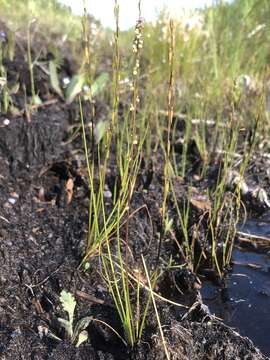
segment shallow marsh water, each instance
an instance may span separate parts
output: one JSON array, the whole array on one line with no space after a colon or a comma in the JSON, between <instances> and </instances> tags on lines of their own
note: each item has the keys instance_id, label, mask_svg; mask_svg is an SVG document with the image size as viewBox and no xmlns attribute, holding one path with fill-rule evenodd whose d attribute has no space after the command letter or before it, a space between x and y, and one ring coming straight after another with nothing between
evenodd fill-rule
<instances>
[{"instance_id":1,"label":"shallow marsh water","mask_svg":"<svg viewBox=\"0 0 270 360\"><path fill-rule=\"evenodd\" d=\"M243 336L248 336L263 353L268 356L270 355L270 255L270 251L264 246L263 250L259 247L255 250L245 249L238 247L234 250L233 257L233 264L231 273L227 280L227 285L226 289L222 289L209 281L205 281L201 290L204 303L208 305L211 312L218 317L222 318L227 325L231 326ZM239 236L250 237L254 248L256 248L256 241L264 240L264 245L270 244L270 217L268 213L264 218L247 220L244 225L239 226Z\"/></svg>"}]
</instances>

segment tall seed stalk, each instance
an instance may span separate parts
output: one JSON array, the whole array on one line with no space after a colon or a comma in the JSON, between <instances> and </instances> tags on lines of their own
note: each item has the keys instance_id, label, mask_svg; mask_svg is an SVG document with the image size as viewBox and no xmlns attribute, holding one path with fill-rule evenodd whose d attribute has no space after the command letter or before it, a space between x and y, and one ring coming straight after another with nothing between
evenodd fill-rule
<instances>
[{"instance_id":1,"label":"tall seed stalk","mask_svg":"<svg viewBox=\"0 0 270 360\"><path fill-rule=\"evenodd\" d=\"M174 92L173 88L174 84L174 48L175 44L174 40L174 23L172 19L170 19L169 26L169 48L168 55L169 77L168 83L167 106L167 133L166 146L164 152L165 159L164 166L164 187L163 200L161 212L162 220L162 230L160 235L158 251L157 258L157 265L159 260L163 238L165 234L166 220L167 202L168 195L169 191L170 181L170 172L172 168L170 163L171 141L171 129L174 109L173 104L173 98Z\"/></svg>"}]
</instances>

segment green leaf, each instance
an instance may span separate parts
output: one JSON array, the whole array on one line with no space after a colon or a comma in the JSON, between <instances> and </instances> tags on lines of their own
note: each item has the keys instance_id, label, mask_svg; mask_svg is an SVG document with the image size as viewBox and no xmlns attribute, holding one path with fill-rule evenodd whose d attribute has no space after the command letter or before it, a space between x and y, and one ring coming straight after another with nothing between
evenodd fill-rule
<instances>
[{"instance_id":1,"label":"green leaf","mask_svg":"<svg viewBox=\"0 0 270 360\"><path fill-rule=\"evenodd\" d=\"M74 334L73 337L72 342L75 342L76 338L80 335L81 332L87 328L89 324L92 320L92 318L90 315L79 320L76 325L74 330Z\"/></svg>"},{"instance_id":2,"label":"green leaf","mask_svg":"<svg viewBox=\"0 0 270 360\"><path fill-rule=\"evenodd\" d=\"M49 63L50 81L53 88L56 93L62 98L63 98L63 94L59 83L59 77L58 79L57 69L56 65L54 61L50 61Z\"/></svg>"},{"instance_id":3,"label":"green leaf","mask_svg":"<svg viewBox=\"0 0 270 360\"><path fill-rule=\"evenodd\" d=\"M13 105L12 104L9 106L9 110L13 116L18 116L20 114L20 110Z\"/></svg>"},{"instance_id":4,"label":"green leaf","mask_svg":"<svg viewBox=\"0 0 270 360\"><path fill-rule=\"evenodd\" d=\"M8 57L10 61L13 61L15 52L15 45L16 47L15 40L15 36L13 31L9 30L7 31L8 45Z\"/></svg>"},{"instance_id":5,"label":"green leaf","mask_svg":"<svg viewBox=\"0 0 270 360\"><path fill-rule=\"evenodd\" d=\"M70 337L72 337L73 332L72 328L74 316L74 312L76 305L76 301L74 297L71 293L67 292L64 290L62 290L60 296L60 300L62 304L63 308L68 314L69 320L67 321L63 319L59 320L62 325L66 327L68 322L68 327L67 331L68 331Z\"/></svg>"},{"instance_id":6,"label":"green leaf","mask_svg":"<svg viewBox=\"0 0 270 360\"><path fill-rule=\"evenodd\" d=\"M6 85L7 84L7 80L5 76L1 77L0 78L0 89Z\"/></svg>"},{"instance_id":7,"label":"green leaf","mask_svg":"<svg viewBox=\"0 0 270 360\"><path fill-rule=\"evenodd\" d=\"M64 310L68 313L69 317L70 318L68 319L73 321L75 306L76 308L76 301L74 297L70 292L66 292L65 290L62 290L60 296L60 300L62 304Z\"/></svg>"},{"instance_id":8,"label":"green leaf","mask_svg":"<svg viewBox=\"0 0 270 360\"><path fill-rule=\"evenodd\" d=\"M83 265L84 272L87 272L88 271L90 267L90 264L87 260Z\"/></svg>"},{"instance_id":9,"label":"green leaf","mask_svg":"<svg viewBox=\"0 0 270 360\"><path fill-rule=\"evenodd\" d=\"M83 331L79 334L78 340L76 346L77 347L78 347L84 342L88 339L88 332L85 330Z\"/></svg>"},{"instance_id":10,"label":"green leaf","mask_svg":"<svg viewBox=\"0 0 270 360\"><path fill-rule=\"evenodd\" d=\"M18 90L19 92L20 85L19 83L15 83L9 90L9 93L12 94L17 94Z\"/></svg>"},{"instance_id":11,"label":"green leaf","mask_svg":"<svg viewBox=\"0 0 270 360\"><path fill-rule=\"evenodd\" d=\"M79 74L72 77L71 81L68 86L66 92L66 100L69 105L74 99L82 90L82 88L85 82L85 77L83 74Z\"/></svg>"},{"instance_id":12,"label":"green leaf","mask_svg":"<svg viewBox=\"0 0 270 360\"><path fill-rule=\"evenodd\" d=\"M91 87L92 97L93 95L93 97L97 95L103 90L106 85L108 81L109 77L108 73L102 73L101 75L97 77L97 78L93 83Z\"/></svg>"},{"instance_id":13,"label":"green leaf","mask_svg":"<svg viewBox=\"0 0 270 360\"><path fill-rule=\"evenodd\" d=\"M32 97L32 104L35 105L41 105L42 103L42 101L38 95L36 95Z\"/></svg>"},{"instance_id":14,"label":"green leaf","mask_svg":"<svg viewBox=\"0 0 270 360\"><path fill-rule=\"evenodd\" d=\"M96 143L98 144L102 139L105 133L107 126L107 122L101 121L99 121L96 126L95 131L95 135Z\"/></svg>"}]
</instances>

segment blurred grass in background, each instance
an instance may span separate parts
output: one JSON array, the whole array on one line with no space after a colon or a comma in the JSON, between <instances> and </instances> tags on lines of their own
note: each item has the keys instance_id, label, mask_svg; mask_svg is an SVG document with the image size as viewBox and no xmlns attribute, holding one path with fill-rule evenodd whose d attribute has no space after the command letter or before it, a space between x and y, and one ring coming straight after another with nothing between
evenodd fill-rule
<instances>
[{"instance_id":1,"label":"blurred grass in background","mask_svg":"<svg viewBox=\"0 0 270 360\"><path fill-rule=\"evenodd\" d=\"M228 93L239 76L247 75L254 81L253 86L259 86L269 62L269 49L270 31L269 27L270 3L266 0L237 0L229 4L218 0L215 5L207 9L195 12L181 19L175 19L175 65L176 109L187 107L191 110L200 108L204 112L211 110L210 114L215 113L225 107ZM69 8L59 3L55 0L0 0L1 13L0 18L11 30L24 37L26 28L31 20L36 19L35 32L51 46L58 44L67 42L77 48L81 38L81 18L72 14ZM145 78L144 83L151 82L152 89L160 94L160 88L164 87L164 75L168 70L167 61L168 39L167 34L168 14L165 10L154 23L145 24L144 32L143 71ZM113 32L109 29L103 29L100 23L91 18L92 22L92 41L94 45L94 54L98 59L99 64L96 71L100 72L105 65L111 66ZM122 70L122 80L128 80L132 52L133 29L121 33L120 46ZM77 54L73 60L79 63L81 54ZM120 10L120 17L125 15Z\"/></svg>"}]
</instances>

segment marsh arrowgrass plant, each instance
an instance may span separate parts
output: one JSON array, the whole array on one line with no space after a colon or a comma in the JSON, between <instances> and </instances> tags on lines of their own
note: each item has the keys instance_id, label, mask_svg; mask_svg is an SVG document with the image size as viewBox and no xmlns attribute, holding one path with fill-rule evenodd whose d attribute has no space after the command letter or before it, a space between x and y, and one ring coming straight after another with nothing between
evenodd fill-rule
<instances>
[{"instance_id":1,"label":"marsh arrowgrass plant","mask_svg":"<svg viewBox=\"0 0 270 360\"><path fill-rule=\"evenodd\" d=\"M85 123L82 110L81 114L83 141L85 149L90 189L89 216L89 226L87 248L85 260L92 254L99 249L100 244L108 235L116 231L118 221L129 211L129 205L133 193L140 162L142 145L146 134L140 130L139 137L137 135L137 128L136 119L139 100L138 88L139 72L139 60L142 43L141 34L141 19L137 24L135 37L136 47L133 71L132 99L129 111L125 114L123 124L118 128L119 79L120 75L119 40L119 27L118 23L119 7L116 1L115 6L116 29L114 39L113 74L112 97L112 118L104 137L103 146L99 143L94 150L93 145L94 141L93 134L93 129L94 113L92 113L92 126L90 129L90 137L92 140L92 152L97 150L98 158L98 165L95 166L93 155L89 156L89 147L87 143L87 137ZM120 189L114 188L119 192L117 197L115 191L113 195L113 207L109 214L105 215L104 193L107 171L114 139L117 149L117 153L115 166L119 173L120 179ZM94 179L96 171L98 175L98 190L96 189ZM90 56L89 47L86 53L86 57ZM85 63L91 63L89 58ZM102 149L104 149L104 154L102 157Z\"/></svg>"},{"instance_id":2,"label":"marsh arrowgrass plant","mask_svg":"<svg viewBox=\"0 0 270 360\"><path fill-rule=\"evenodd\" d=\"M144 137L141 133L137 134L137 111L139 103L139 84L140 62L140 53L143 45L142 34L142 24L140 6L140 1L138 2L139 18L135 30L135 35L133 43L133 54L134 52L132 91L131 102L129 111L125 117L123 130L117 143L117 147L119 155L118 162L121 181L121 188L119 196L125 199L125 206L124 211L126 211L125 230L125 239L122 239L120 231L123 215L120 203L116 203L116 231L115 236L117 243L117 258L114 258L111 248L111 237L107 230L106 221L104 224L106 239L106 253L104 253L103 244L100 247L104 276L113 299L118 313L122 323L125 336L127 343L132 347L140 340L144 326L150 300L146 301L146 304L141 304L141 293L139 271L136 283L134 289L128 275L130 271L129 266L129 220L131 216L130 209L132 197L139 167L142 148ZM115 34L115 44L113 84L114 89L113 112L112 121L109 133L109 138L111 142L113 136L113 132L117 127L118 94L119 74L119 60L118 39L119 33L118 24L119 8L116 0L115 5L116 31ZM132 291L135 298L135 305L132 299ZM102 215L105 216L105 210Z\"/></svg>"},{"instance_id":3,"label":"marsh arrowgrass plant","mask_svg":"<svg viewBox=\"0 0 270 360\"><path fill-rule=\"evenodd\" d=\"M170 20L169 25L169 44L168 59L169 77L168 84L167 107L167 130L166 147L164 150L164 188L162 208L162 214L163 230L160 236L158 253L157 258L157 263L159 260L160 252L163 240L164 235L167 235L163 232L166 228L165 223L167 219L167 213L166 215L167 207L167 201L169 190L171 166L171 162L170 158L171 152L171 131L173 115L173 97L174 93L173 89L174 85L174 76L173 72L174 68L174 25L173 20Z\"/></svg>"},{"instance_id":4,"label":"marsh arrowgrass plant","mask_svg":"<svg viewBox=\"0 0 270 360\"><path fill-rule=\"evenodd\" d=\"M129 268L129 220L132 215L130 211L131 201L140 164L142 149L147 129L143 131L137 121L138 108L140 102L139 91L140 55L143 43L142 36L142 23L140 11L140 2L138 3L139 11L139 19L136 26L133 47L134 58L133 62L131 100L129 110L125 112L121 126L118 126L118 116L120 69L119 36L119 5L115 0L115 12L116 27L114 35L114 41L112 93L112 117L104 137L103 145L98 144L96 149L92 148L92 153L90 157L81 101L80 107L83 141L85 150L90 192L88 237L86 253L84 262L88 260L95 252L99 252L102 262L102 268L104 276L123 326L125 337L128 344L133 347L141 337L150 300L145 304L140 304L141 294L139 279L135 284L135 306L131 298L132 287L128 278ZM110 212L106 211L103 193L104 192L108 167L111 163L111 154L112 146L116 146L117 152L116 160L114 164L120 176L120 189L115 182L115 191L113 195L113 203ZM115 239L117 244L117 257L115 258L111 248ZM85 52L86 59L84 63L89 64L90 53L89 46ZM93 150L98 153L98 163L95 167ZM122 239L120 229L125 229L125 240ZM95 173L98 173L98 184L95 183ZM144 116L141 115L139 121L145 122ZM92 133L90 137L94 142L92 126ZM92 125L94 120L94 113L92 113ZM90 40L85 35L86 43ZM91 81L89 84L91 90Z\"/></svg>"},{"instance_id":5,"label":"marsh arrowgrass plant","mask_svg":"<svg viewBox=\"0 0 270 360\"><path fill-rule=\"evenodd\" d=\"M220 170L215 189L210 189L208 193L212 208L208 215L208 225L207 238L211 245L211 257L213 266L221 278L225 268L229 265L241 205L240 194L236 191L231 197L226 192L226 178L235 165L235 157L241 148L239 136L242 130L250 127L256 129L253 125L257 116L263 117L261 108L255 103L261 103L260 96L248 101L248 92L243 85L239 87L239 79L247 74L257 80L264 81L265 49L264 45L257 63L250 51L250 43L254 43L255 38L259 36L266 40L265 19L259 11L258 2L252 1L244 2L240 0L230 4L219 2L201 14L204 18L204 24L201 30L187 32L184 36L189 37L187 41L177 37L175 45L175 52L177 60L175 66L180 68L179 77L175 79L177 96L176 108L181 109L181 102L186 107L184 119L185 126L183 134L181 159L179 163L179 156L173 153L173 171L175 175L185 177L190 166L188 149L190 141L194 141L201 160L198 176L203 179L213 163L220 163ZM183 236L182 246L186 261L192 269L197 269L199 264L194 264L194 244L189 235L188 220L191 215L188 194L183 207L179 207L172 181L170 191L172 193ZM248 164L247 155L241 165L240 170L242 177ZM159 128L159 139L164 138L162 124ZM177 86L181 82L181 92L177 92ZM269 4L262 2L265 9L269 9ZM245 142L244 150L240 150L244 155L247 150ZM263 21L259 27L256 21ZM221 250L222 255L221 260L218 254ZM176 132L174 127L173 132L173 140ZM161 144L164 150L167 144ZM264 40L260 39L261 45Z\"/></svg>"},{"instance_id":6,"label":"marsh arrowgrass plant","mask_svg":"<svg viewBox=\"0 0 270 360\"><path fill-rule=\"evenodd\" d=\"M142 261L148 284L150 294L153 305L155 312L161 337L164 350L166 357L167 360L171 359L167 348L166 342L163 331L158 310L156 304L155 296L154 295L152 286L149 274L145 261L144 257L142 255Z\"/></svg>"}]
</instances>

